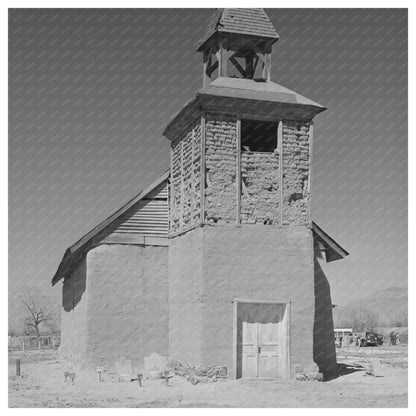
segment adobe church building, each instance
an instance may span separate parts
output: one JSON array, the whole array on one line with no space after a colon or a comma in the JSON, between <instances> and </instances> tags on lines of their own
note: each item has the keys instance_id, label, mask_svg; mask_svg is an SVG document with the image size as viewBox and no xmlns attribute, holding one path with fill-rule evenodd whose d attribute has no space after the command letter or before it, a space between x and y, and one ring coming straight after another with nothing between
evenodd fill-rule
<instances>
[{"instance_id":1,"label":"adobe church building","mask_svg":"<svg viewBox=\"0 0 416 416\"><path fill-rule=\"evenodd\" d=\"M197 49L203 57L203 87L180 111L163 131L171 146L171 167L159 179L92 230L66 251L52 282L63 281L61 354L82 366L112 365L121 357L140 361L153 352L196 365L226 365L229 378L252 377L291 378L298 371L312 371L317 365L326 378L336 373L336 363L330 290L323 263L344 258L348 253L312 221L310 213L313 133L313 118L324 110L323 106L271 81L271 52L278 35L263 9L217 9Z\"/></svg>"}]
</instances>

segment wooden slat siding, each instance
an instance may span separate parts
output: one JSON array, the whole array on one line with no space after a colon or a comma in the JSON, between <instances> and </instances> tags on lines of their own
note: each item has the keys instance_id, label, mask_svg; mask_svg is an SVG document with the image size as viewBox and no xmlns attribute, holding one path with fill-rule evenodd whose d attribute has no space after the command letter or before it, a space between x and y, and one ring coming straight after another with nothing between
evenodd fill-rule
<instances>
[{"instance_id":1,"label":"wooden slat siding","mask_svg":"<svg viewBox=\"0 0 416 416\"><path fill-rule=\"evenodd\" d=\"M122 235L128 235L153 236L168 237L168 192L167 181L147 195L138 205L123 216L113 230L111 234Z\"/></svg>"},{"instance_id":2,"label":"wooden slat siding","mask_svg":"<svg viewBox=\"0 0 416 416\"><path fill-rule=\"evenodd\" d=\"M167 199L168 197L168 188L167 183L164 183L154 190L149 193L146 197L145 199Z\"/></svg>"}]
</instances>

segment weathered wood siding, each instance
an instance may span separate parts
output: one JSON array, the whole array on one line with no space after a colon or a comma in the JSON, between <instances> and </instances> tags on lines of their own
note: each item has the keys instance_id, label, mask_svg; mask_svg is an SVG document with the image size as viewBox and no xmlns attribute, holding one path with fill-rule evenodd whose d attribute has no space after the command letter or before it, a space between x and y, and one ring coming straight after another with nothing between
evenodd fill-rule
<instances>
[{"instance_id":1,"label":"weathered wood siding","mask_svg":"<svg viewBox=\"0 0 416 416\"><path fill-rule=\"evenodd\" d=\"M168 185L166 181L150 193L127 212L121 216L117 222L111 228L111 233L106 236L106 240L117 237L121 243L125 237L127 243L132 241L130 237L135 236L147 236L168 238Z\"/></svg>"}]
</instances>

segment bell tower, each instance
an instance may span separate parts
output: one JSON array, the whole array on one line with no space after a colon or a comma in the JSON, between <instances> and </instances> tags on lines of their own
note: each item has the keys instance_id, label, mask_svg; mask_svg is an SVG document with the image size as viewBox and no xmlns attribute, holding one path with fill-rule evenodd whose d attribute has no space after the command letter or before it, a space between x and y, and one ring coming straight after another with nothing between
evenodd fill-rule
<instances>
[{"instance_id":1,"label":"bell tower","mask_svg":"<svg viewBox=\"0 0 416 416\"><path fill-rule=\"evenodd\" d=\"M272 45L280 38L263 9L218 9L213 16L204 35L199 42L197 51L203 53L203 86L207 85L216 77L231 77L271 81L271 55Z\"/></svg>"},{"instance_id":2,"label":"bell tower","mask_svg":"<svg viewBox=\"0 0 416 416\"><path fill-rule=\"evenodd\" d=\"M310 211L310 193L313 134L313 120L325 107L270 80L272 46L279 38L273 25L263 9L217 9L196 49L203 55L203 88L179 112L162 133L171 143L171 164L169 194L169 353L172 358L200 365L212 364L227 365L230 377L273 375L277 377L293 377L299 367L312 372L318 363L321 372L328 373L336 367L335 350L333 345L332 309L329 294L320 305L323 329L319 327L315 318L315 273L314 234ZM321 350L319 359L314 339L327 340L328 349ZM265 335L266 325L270 324L271 334Z\"/></svg>"}]
</instances>

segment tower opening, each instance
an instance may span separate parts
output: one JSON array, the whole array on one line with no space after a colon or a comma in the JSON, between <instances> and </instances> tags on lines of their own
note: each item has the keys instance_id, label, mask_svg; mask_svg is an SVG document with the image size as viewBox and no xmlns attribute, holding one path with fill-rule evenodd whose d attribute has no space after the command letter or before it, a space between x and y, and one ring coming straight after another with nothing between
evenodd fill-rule
<instances>
[{"instance_id":1,"label":"tower opening","mask_svg":"<svg viewBox=\"0 0 416 416\"><path fill-rule=\"evenodd\" d=\"M277 147L277 135L278 123L276 122L261 121L255 120L241 119L241 147L242 151L259 152L273 152Z\"/></svg>"}]
</instances>

